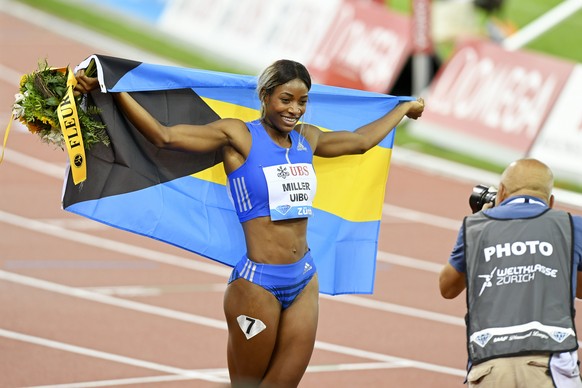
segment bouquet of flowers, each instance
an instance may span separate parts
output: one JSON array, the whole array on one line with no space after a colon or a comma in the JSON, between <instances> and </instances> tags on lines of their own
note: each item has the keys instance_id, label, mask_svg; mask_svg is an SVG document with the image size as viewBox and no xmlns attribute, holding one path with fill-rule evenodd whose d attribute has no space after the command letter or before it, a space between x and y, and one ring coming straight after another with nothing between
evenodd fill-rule
<instances>
[{"instance_id":1,"label":"bouquet of flowers","mask_svg":"<svg viewBox=\"0 0 582 388\"><path fill-rule=\"evenodd\" d=\"M65 140L59 122L57 110L67 91L67 69L57 69L49 67L46 61L39 62L37 71L22 76L19 91L15 96L15 100L12 110L13 117L26 125L30 132L38 135L42 141L65 149ZM100 112L96 106L88 106L85 95L79 95L74 97L77 106L82 108L77 110L84 148L89 150L95 143L103 143L109 146L109 139L103 123L94 117Z\"/></svg>"}]
</instances>

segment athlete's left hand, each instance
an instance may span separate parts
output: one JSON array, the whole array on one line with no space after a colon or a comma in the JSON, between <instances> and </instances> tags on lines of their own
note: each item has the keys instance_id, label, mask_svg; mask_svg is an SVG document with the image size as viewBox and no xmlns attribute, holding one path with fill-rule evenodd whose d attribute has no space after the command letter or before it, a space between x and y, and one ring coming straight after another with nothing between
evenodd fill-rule
<instances>
[{"instance_id":1,"label":"athlete's left hand","mask_svg":"<svg viewBox=\"0 0 582 388\"><path fill-rule=\"evenodd\" d=\"M424 110L425 104L424 99L419 97L416 101L412 101L409 109L406 115L409 118L415 120L422 116L422 114Z\"/></svg>"}]
</instances>

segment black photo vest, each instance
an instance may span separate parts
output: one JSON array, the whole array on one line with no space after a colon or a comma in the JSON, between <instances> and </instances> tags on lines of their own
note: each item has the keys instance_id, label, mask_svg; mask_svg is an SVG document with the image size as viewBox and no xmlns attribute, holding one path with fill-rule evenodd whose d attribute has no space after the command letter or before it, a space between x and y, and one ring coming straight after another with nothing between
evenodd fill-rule
<instances>
[{"instance_id":1,"label":"black photo vest","mask_svg":"<svg viewBox=\"0 0 582 388\"><path fill-rule=\"evenodd\" d=\"M494 358L532 353L570 351L578 348L574 322L574 302L572 285L573 241L572 223L569 213L549 209L537 217L524 219L494 219L480 212L465 218L464 223L464 243L467 266L467 342L469 357L474 364Z\"/></svg>"}]
</instances>

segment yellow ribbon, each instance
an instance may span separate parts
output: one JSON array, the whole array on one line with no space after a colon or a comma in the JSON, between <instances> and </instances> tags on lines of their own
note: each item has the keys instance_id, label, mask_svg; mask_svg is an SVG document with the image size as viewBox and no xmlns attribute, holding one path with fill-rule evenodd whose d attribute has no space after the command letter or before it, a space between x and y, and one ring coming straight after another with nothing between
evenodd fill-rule
<instances>
[{"instance_id":1,"label":"yellow ribbon","mask_svg":"<svg viewBox=\"0 0 582 388\"><path fill-rule=\"evenodd\" d=\"M12 123L14 120L14 115L12 115L10 120L5 131L5 133L2 147L2 151L0 155L0 164L1 164L3 160L7 142L8 137Z\"/></svg>"},{"instance_id":2,"label":"yellow ribbon","mask_svg":"<svg viewBox=\"0 0 582 388\"><path fill-rule=\"evenodd\" d=\"M73 91L77 83L75 76L71 70L67 67L67 91L57 109L58 116L60 125L64 138L70 163L73 180L74 184L78 184L86 180L86 164L85 151L82 137L80 121L79 120L75 101Z\"/></svg>"}]
</instances>

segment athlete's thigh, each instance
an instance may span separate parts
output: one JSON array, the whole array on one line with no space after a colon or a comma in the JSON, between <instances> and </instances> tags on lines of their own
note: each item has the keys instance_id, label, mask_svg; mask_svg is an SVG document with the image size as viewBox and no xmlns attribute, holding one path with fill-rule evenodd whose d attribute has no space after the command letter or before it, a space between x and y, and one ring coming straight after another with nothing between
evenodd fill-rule
<instances>
[{"instance_id":1,"label":"athlete's thigh","mask_svg":"<svg viewBox=\"0 0 582 388\"><path fill-rule=\"evenodd\" d=\"M228 285L224 298L224 310L228 328L228 338L227 353L229 372L234 386L236 382L253 383L259 381L264 375L270 362L271 356L276 342L281 306L277 299L269 292L257 285L240 278Z\"/></svg>"},{"instance_id":2,"label":"athlete's thigh","mask_svg":"<svg viewBox=\"0 0 582 388\"><path fill-rule=\"evenodd\" d=\"M270 366L264 381L269 385L280 387L295 386L299 383L308 365L313 351L316 335L318 321L319 301L319 288L317 274L297 298L292 305L282 312L279 327L277 342L272 358Z\"/></svg>"}]
</instances>

